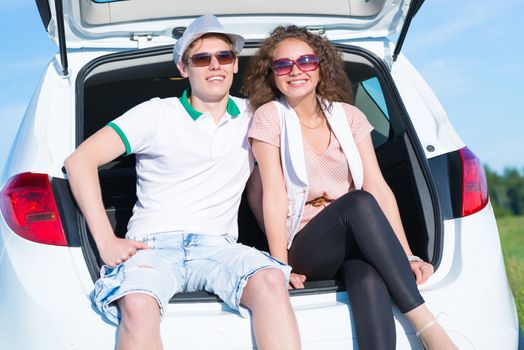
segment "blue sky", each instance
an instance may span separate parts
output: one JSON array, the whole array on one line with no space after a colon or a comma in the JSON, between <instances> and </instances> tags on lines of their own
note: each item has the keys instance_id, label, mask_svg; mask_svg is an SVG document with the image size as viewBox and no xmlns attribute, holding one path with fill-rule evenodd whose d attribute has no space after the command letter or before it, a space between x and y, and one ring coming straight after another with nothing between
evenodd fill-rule
<instances>
[{"instance_id":1,"label":"blue sky","mask_svg":"<svg viewBox=\"0 0 524 350\"><path fill-rule=\"evenodd\" d=\"M521 107L524 97L522 85L524 78L524 46L521 41L524 31L520 23L524 8L524 0L508 0L501 2L474 0L426 0L413 22L402 50L424 77L439 98L459 135L483 162L499 172L506 167L515 167L524 171L524 114ZM34 0L0 0L0 30L4 34L0 57L0 167L2 169L10 145L28 103L46 65L57 49L47 36L39 17Z\"/></svg>"}]
</instances>

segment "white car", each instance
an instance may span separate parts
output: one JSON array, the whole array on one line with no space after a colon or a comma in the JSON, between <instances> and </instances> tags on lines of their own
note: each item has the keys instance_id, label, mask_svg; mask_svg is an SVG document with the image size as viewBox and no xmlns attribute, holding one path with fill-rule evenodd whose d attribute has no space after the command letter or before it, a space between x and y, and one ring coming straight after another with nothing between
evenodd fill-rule
<instances>
[{"instance_id":1,"label":"white car","mask_svg":"<svg viewBox=\"0 0 524 350\"><path fill-rule=\"evenodd\" d=\"M495 218L488 198L486 181L481 163L459 138L431 89L399 50L410 21L423 1L394 0L266 1L227 0L223 1L199 0L188 1L36 0L44 25L61 50L50 61L27 110L0 180L0 349L114 349L116 328L94 310L90 296L101 265L97 250L71 194L62 162L84 139L134 105L156 96L179 96L188 83L181 79L172 61L172 45L194 18L205 13L215 13L227 29L243 34L248 41L240 57L240 75L260 43L277 24L295 24L326 35L343 52L347 73L353 83L357 104L375 127L372 136L383 174L396 195L407 236L414 253L433 263L437 272L420 289L424 298L460 349L518 349L519 327L514 299L507 281ZM250 320L240 317L214 296L206 293L186 293L173 297L160 327L166 349L253 349L255 345ZM337 280L308 283L306 289L289 292L297 316L304 349L356 349L350 305L343 285ZM105 207L117 234L123 237L135 198L134 157L118 158L99 170ZM239 215L240 241L263 249L267 244L245 202ZM412 327L394 305L398 349L423 349ZM232 93L237 94L241 80L238 75ZM397 44L387 38L399 34Z\"/></svg>"}]
</instances>

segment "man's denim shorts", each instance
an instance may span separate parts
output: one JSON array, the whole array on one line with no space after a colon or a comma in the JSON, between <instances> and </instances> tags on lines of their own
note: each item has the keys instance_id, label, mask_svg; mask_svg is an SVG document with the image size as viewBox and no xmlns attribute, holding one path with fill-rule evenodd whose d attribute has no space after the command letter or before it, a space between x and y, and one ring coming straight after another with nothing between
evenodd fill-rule
<instances>
[{"instance_id":1,"label":"man's denim shorts","mask_svg":"<svg viewBox=\"0 0 524 350\"><path fill-rule=\"evenodd\" d=\"M261 269L277 268L283 271L287 285L291 268L265 253L238 243L226 235L212 235L189 233L174 233L170 232L143 236L137 239L147 244L149 248L138 252L125 262L115 267L103 266L101 270L101 277L95 284L93 300L97 308L115 324L119 324L120 316L116 301L127 294L134 293L148 294L157 300L162 316L167 307L170 299L175 293L204 290L216 294L231 308L240 312L245 317L248 311L240 307L240 299L248 278Z\"/></svg>"}]
</instances>

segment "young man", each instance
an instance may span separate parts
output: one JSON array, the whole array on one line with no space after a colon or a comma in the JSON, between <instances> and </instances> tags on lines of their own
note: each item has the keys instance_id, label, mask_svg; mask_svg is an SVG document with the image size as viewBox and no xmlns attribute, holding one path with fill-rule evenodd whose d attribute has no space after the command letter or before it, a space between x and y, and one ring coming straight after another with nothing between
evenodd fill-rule
<instances>
[{"instance_id":1,"label":"young man","mask_svg":"<svg viewBox=\"0 0 524 350\"><path fill-rule=\"evenodd\" d=\"M229 90L238 67L237 55L245 42L241 36L227 32L214 16L207 15L194 20L174 46L174 60L183 77L188 78L191 90L186 90L181 98L153 99L136 106L87 139L65 162L72 191L89 227L105 265L95 286L94 303L110 320L119 325L119 349L162 349L159 322L173 293L206 289L216 294L233 309L241 310L240 303L251 311L258 349L296 349L300 347L298 329L287 291L287 283L290 268L252 248L235 243L238 235L237 216L242 191L253 167L253 160L245 137L250 119L244 100L229 96ZM136 155L137 185L137 199L125 239L116 237L105 213L101 197L97 168L124 153Z\"/></svg>"}]
</instances>

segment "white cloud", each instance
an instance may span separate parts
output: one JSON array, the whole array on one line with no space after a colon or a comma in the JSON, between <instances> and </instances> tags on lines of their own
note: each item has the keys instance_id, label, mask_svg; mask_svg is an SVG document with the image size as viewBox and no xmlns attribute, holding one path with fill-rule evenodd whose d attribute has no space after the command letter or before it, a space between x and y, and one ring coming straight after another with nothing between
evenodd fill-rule
<instances>
[{"instance_id":1,"label":"white cloud","mask_svg":"<svg viewBox=\"0 0 524 350\"><path fill-rule=\"evenodd\" d=\"M32 7L36 6L33 1L21 0L0 0L0 10L5 11L14 9L18 9L26 7Z\"/></svg>"},{"instance_id":2,"label":"white cloud","mask_svg":"<svg viewBox=\"0 0 524 350\"><path fill-rule=\"evenodd\" d=\"M454 40L455 37L460 37L465 32L482 26L489 22L495 15L493 9L493 4L485 2L476 2L466 3L464 7L458 9L458 5L464 3L460 2L452 5L446 13L442 13L441 18L448 16L437 25L433 25L427 30L421 31L417 33L410 33L410 46L413 52L420 50L424 50L429 46L440 44ZM419 18L419 20L424 20L424 18ZM440 4L442 7L446 4Z\"/></svg>"},{"instance_id":3,"label":"white cloud","mask_svg":"<svg viewBox=\"0 0 524 350\"><path fill-rule=\"evenodd\" d=\"M6 72L26 71L29 70L42 70L50 60L50 57L34 57L30 59L25 59L17 61L8 61L2 62L2 69Z\"/></svg>"},{"instance_id":4,"label":"white cloud","mask_svg":"<svg viewBox=\"0 0 524 350\"><path fill-rule=\"evenodd\" d=\"M508 59L502 64L492 66L492 74L498 76L506 81L511 80L515 80L519 79L524 78L524 72L522 62L520 61L521 57L514 59Z\"/></svg>"},{"instance_id":5,"label":"white cloud","mask_svg":"<svg viewBox=\"0 0 524 350\"><path fill-rule=\"evenodd\" d=\"M45 58L43 57L36 57L34 58L29 58L18 60L0 60L0 65L2 68L2 73L0 76L0 82L6 86L14 86L27 88L34 86L43 74L50 57ZM3 107L0 98L0 108ZM13 91L8 91L8 93L13 93Z\"/></svg>"},{"instance_id":6,"label":"white cloud","mask_svg":"<svg viewBox=\"0 0 524 350\"><path fill-rule=\"evenodd\" d=\"M461 66L449 59L436 59L420 65L419 71L434 91L439 98L444 99L471 93L476 88L470 78Z\"/></svg>"}]
</instances>

